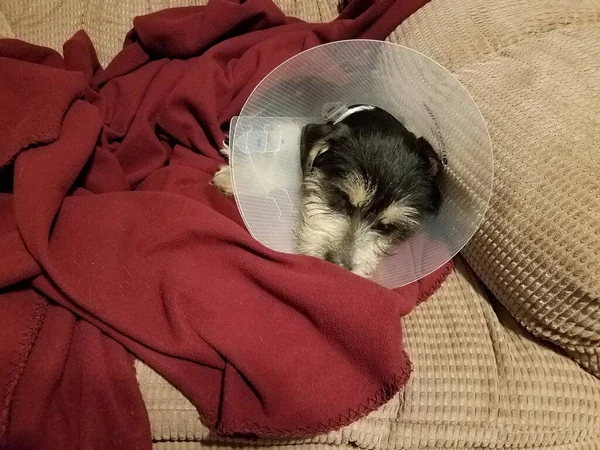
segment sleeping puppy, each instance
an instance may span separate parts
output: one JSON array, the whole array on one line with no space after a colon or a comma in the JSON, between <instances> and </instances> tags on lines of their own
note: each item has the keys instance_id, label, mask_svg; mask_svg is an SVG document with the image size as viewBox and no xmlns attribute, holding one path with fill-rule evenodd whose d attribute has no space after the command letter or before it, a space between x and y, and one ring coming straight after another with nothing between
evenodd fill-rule
<instances>
[{"instance_id":1,"label":"sleeping puppy","mask_svg":"<svg viewBox=\"0 0 600 450\"><path fill-rule=\"evenodd\" d=\"M324 125L310 124L303 129L301 144L301 162L303 174L301 217L296 231L296 241L299 252L321 258L346 268L361 276L369 276L375 271L381 259L390 252L393 245L409 237L418 227L424 217L438 212L442 202L438 181L443 166L437 154L423 137L418 138L390 114L379 108L356 104L335 121Z\"/></svg>"},{"instance_id":2,"label":"sleeping puppy","mask_svg":"<svg viewBox=\"0 0 600 450\"><path fill-rule=\"evenodd\" d=\"M382 258L389 253L393 245L409 237L418 227L424 217L438 212L442 202L438 181L443 166L436 153L424 138L418 138L390 114L380 108L355 104L334 122L306 125L302 131L300 156L303 176L300 218L295 231L296 243L299 253L324 259L365 277L373 274ZM224 166L215 175L212 182L223 192L232 195L229 166ZM228 146L224 151L227 157Z\"/></svg>"}]
</instances>

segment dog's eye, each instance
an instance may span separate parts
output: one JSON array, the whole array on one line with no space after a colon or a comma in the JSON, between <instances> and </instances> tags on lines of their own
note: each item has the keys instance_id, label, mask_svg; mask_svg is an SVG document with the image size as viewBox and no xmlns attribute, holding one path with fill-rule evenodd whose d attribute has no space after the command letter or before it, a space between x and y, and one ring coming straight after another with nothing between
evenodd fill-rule
<instances>
[{"instance_id":1,"label":"dog's eye","mask_svg":"<svg viewBox=\"0 0 600 450\"><path fill-rule=\"evenodd\" d=\"M331 206L338 211L342 211L348 214L352 213L355 208L352 204L347 194L340 190L337 194L332 197L331 202Z\"/></svg>"},{"instance_id":2,"label":"dog's eye","mask_svg":"<svg viewBox=\"0 0 600 450\"><path fill-rule=\"evenodd\" d=\"M374 226L375 230L376 230L384 234L389 234L393 233L396 229L397 227L395 224L391 223L386 223L379 221Z\"/></svg>"}]
</instances>

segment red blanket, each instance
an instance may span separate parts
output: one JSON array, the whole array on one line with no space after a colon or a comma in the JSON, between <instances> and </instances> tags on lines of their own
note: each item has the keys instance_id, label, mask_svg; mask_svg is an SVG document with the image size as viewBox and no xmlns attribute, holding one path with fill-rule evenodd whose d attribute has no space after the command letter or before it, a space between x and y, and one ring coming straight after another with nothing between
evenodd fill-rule
<instances>
[{"instance_id":1,"label":"red blanket","mask_svg":"<svg viewBox=\"0 0 600 450\"><path fill-rule=\"evenodd\" d=\"M105 70L101 70L88 37L81 31L64 45L64 58L51 50L12 40L0 41L0 227L0 445L22 449L122 449L151 448L149 422L135 378L132 354L146 362L177 387L198 407L203 421L219 433L291 436L319 433L347 424L387 401L406 382L411 367L402 349L400 319L439 285L450 266L395 293L318 259L275 253L252 239L244 228L233 201L222 196L209 182L221 160L216 149L229 121L261 78L282 61L313 45L346 38L384 38L425 0L352 1L334 23L316 25L285 17L269 0L213 0L208 6L168 10L136 19L122 51Z\"/></svg>"}]
</instances>

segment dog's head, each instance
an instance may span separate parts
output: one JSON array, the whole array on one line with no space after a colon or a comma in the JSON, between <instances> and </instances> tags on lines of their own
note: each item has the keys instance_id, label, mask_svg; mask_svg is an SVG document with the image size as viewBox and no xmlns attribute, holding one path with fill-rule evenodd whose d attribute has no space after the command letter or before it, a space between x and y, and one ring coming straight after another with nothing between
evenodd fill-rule
<instances>
[{"instance_id":1,"label":"dog's head","mask_svg":"<svg viewBox=\"0 0 600 450\"><path fill-rule=\"evenodd\" d=\"M418 138L390 114L379 108L364 106L353 106L339 121L326 124L309 124L303 128L301 143L301 162L303 175L301 216L296 231L297 248L300 253L322 258L364 276L370 276L375 270L382 257L389 253L391 247L412 234L426 215L438 213L442 200L437 180L443 167L436 153L424 138Z\"/></svg>"}]
</instances>

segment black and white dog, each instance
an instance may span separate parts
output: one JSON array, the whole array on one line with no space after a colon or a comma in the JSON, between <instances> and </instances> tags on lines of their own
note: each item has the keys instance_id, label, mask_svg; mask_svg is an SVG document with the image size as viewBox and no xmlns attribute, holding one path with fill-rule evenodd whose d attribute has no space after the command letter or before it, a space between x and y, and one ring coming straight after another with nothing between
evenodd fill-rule
<instances>
[{"instance_id":1,"label":"black and white dog","mask_svg":"<svg viewBox=\"0 0 600 450\"><path fill-rule=\"evenodd\" d=\"M303 175L301 213L295 232L297 248L300 253L321 258L346 268L361 276L371 276L382 258L390 252L393 245L409 237L418 227L424 217L438 212L442 202L439 179L443 166L438 156L426 139L418 138L393 116L380 108L364 105L353 105L334 121L324 124L308 124L302 131L300 156ZM215 175L212 183L228 196L232 193L229 166L223 166Z\"/></svg>"}]
</instances>

